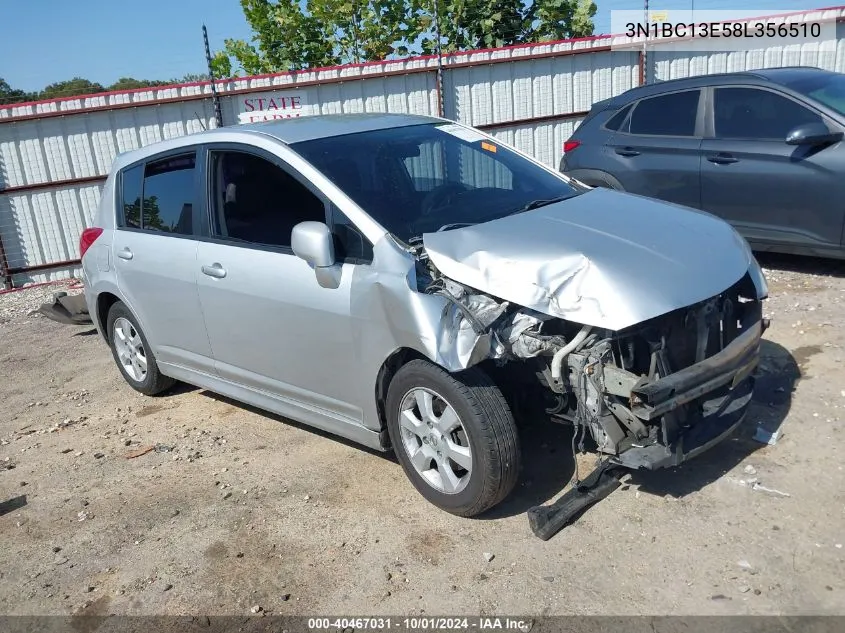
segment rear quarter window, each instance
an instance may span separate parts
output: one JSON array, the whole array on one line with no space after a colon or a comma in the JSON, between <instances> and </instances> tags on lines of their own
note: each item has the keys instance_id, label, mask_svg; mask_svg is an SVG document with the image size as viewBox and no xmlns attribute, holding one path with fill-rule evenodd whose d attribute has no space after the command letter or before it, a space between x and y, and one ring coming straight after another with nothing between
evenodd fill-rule
<instances>
[{"instance_id":1,"label":"rear quarter window","mask_svg":"<svg viewBox=\"0 0 845 633\"><path fill-rule=\"evenodd\" d=\"M119 220L119 224L126 227L133 228L141 228L141 203L143 176L143 165L137 165L137 166L124 170L121 175L122 203L122 216Z\"/></svg>"},{"instance_id":2,"label":"rear quarter window","mask_svg":"<svg viewBox=\"0 0 845 633\"><path fill-rule=\"evenodd\" d=\"M604 128L611 131L627 131L628 126L626 121L625 121L633 106L632 103L616 112L604 125ZM627 124L620 130L624 121Z\"/></svg>"}]
</instances>

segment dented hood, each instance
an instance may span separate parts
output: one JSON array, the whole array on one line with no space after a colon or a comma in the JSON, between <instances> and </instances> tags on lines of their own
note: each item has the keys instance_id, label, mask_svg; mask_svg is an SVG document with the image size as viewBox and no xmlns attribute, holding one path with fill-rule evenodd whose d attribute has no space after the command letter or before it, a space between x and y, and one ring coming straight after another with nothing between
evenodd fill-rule
<instances>
[{"instance_id":1,"label":"dented hood","mask_svg":"<svg viewBox=\"0 0 845 633\"><path fill-rule=\"evenodd\" d=\"M423 242L430 259L443 275L483 292L546 314L593 326L617 330L706 299L724 291L744 276L754 260L745 242L730 225L712 215L634 195L603 189L593 189L576 197L538 209L473 226L423 235Z\"/></svg>"}]
</instances>

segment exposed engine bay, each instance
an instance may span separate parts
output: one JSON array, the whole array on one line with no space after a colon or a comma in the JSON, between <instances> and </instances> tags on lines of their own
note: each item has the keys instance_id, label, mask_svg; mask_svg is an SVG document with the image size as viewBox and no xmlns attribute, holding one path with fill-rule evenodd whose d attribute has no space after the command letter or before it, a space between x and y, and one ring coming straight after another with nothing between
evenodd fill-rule
<instances>
[{"instance_id":1,"label":"exposed engine bay","mask_svg":"<svg viewBox=\"0 0 845 633\"><path fill-rule=\"evenodd\" d=\"M751 397L761 335L767 324L762 319L762 305L750 273L714 297L617 331L584 325L531 310L495 297L443 276L422 247L416 251L418 291L443 296L447 301L438 348L443 357L454 357L455 364L465 367L480 365L492 375L510 402L515 414L541 415L575 427L573 450L576 444L583 451L588 445L614 465L651 469L675 465L717 443L739 424Z\"/></svg>"}]
</instances>

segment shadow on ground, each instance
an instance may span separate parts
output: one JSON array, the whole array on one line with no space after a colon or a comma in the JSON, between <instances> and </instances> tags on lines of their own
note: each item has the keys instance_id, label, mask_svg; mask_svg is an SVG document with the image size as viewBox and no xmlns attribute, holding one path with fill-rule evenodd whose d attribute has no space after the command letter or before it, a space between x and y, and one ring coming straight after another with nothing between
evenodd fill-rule
<instances>
[{"instance_id":1,"label":"shadow on ground","mask_svg":"<svg viewBox=\"0 0 845 633\"><path fill-rule=\"evenodd\" d=\"M793 390L801 377L799 363L789 350L768 340L763 340L761 348L761 362L758 370L753 400L745 419L733 437L676 468L650 472L644 471L632 473L632 483L638 483L640 491L662 496L667 494L678 497L697 491L714 482L733 469L750 455L766 445L754 437L759 435L762 439L779 431L791 407Z\"/></svg>"},{"instance_id":2,"label":"shadow on ground","mask_svg":"<svg viewBox=\"0 0 845 633\"><path fill-rule=\"evenodd\" d=\"M178 381L170 388L160 394L156 395L152 397L171 397L198 391L200 388L190 384ZM231 402L236 406L244 406L240 403L237 403Z\"/></svg>"},{"instance_id":3,"label":"shadow on ground","mask_svg":"<svg viewBox=\"0 0 845 633\"><path fill-rule=\"evenodd\" d=\"M488 520L512 516L525 513L532 507L546 503L556 496L568 485L574 473L575 463L572 452L572 428L564 425L544 421L525 425L520 428L520 440L522 451L522 470L516 487L509 497L486 513L478 518Z\"/></svg>"},{"instance_id":4,"label":"shadow on ground","mask_svg":"<svg viewBox=\"0 0 845 633\"><path fill-rule=\"evenodd\" d=\"M24 507L27 505L27 495L22 495L11 498L0 503L0 516L4 515Z\"/></svg>"},{"instance_id":5,"label":"shadow on ground","mask_svg":"<svg viewBox=\"0 0 845 633\"><path fill-rule=\"evenodd\" d=\"M211 399L239 408L308 432L335 442L367 452L392 461L398 464L393 454L371 449L361 444L326 431L317 428L253 406L230 398L207 390L201 390L200 394Z\"/></svg>"},{"instance_id":6,"label":"shadow on ground","mask_svg":"<svg viewBox=\"0 0 845 633\"><path fill-rule=\"evenodd\" d=\"M571 451L572 430L562 425L544 422L527 424L520 429L523 468L515 491L503 502L479 518L494 519L524 513L531 507L549 501L567 485L574 471L574 463ZM393 453L374 450L336 435L203 389L201 395L229 405L267 417L325 438L369 453L395 463L397 468L401 468ZM175 395L178 385L167 395Z\"/></svg>"},{"instance_id":7,"label":"shadow on ground","mask_svg":"<svg viewBox=\"0 0 845 633\"><path fill-rule=\"evenodd\" d=\"M845 277L845 260L840 260L825 258L760 252L755 254L758 261L763 268L767 269L805 274Z\"/></svg>"}]
</instances>

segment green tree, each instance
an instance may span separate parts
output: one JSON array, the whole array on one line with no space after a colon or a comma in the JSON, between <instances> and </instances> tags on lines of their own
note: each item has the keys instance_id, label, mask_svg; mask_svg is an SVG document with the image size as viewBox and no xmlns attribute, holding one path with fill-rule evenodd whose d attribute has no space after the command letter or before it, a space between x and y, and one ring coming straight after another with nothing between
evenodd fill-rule
<instances>
[{"instance_id":1,"label":"green tree","mask_svg":"<svg viewBox=\"0 0 845 633\"><path fill-rule=\"evenodd\" d=\"M160 86L175 82L171 82L159 80L140 80L129 77L122 77L107 88L111 91L122 90L130 90L135 89Z\"/></svg>"},{"instance_id":2,"label":"green tree","mask_svg":"<svg viewBox=\"0 0 845 633\"><path fill-rule=\"evenodd\" d=\"M535 42L550 40L557 40L572 37L585 37L593 34L594 27L592 19L597 10L596 4L591 0L539 0L533 3L528 13L528 18L533 27L530 41Z\"/></svg>"},{"instance_id":3,"label":"green tree","mask_svg":"<svg viewBox=\"0 0 845 633\"><path fill-rule=\"evenodd\" d=\"M50 99L73 96L101 93L106 91L103 85L88 80L80 77L76 77L70 80L57 82L49 85L39 94L39 99Z\"/></svg>"},{"instance_id":4,"label":"green tree","mask_svg":"<svg viewBox=\"0 0 845 633\"><path fill-rule=\"evenodd\" d=\"M208 81L210 78L208 73L188 73L181 78L170 81L167 83L192 83Z\"/></svg>"},{"instance_id":5,"label":"green tree","mask_svg":"<svg viewBox=\"0 0 845 633\"><path fill-rule=\"evenodd\" d=\"M212 69L215 77L227 77L242 73L250 75L336 64L340 61L334 54L332 24L322 24L307 9L303 9L297 0L280 0L274 3L267 0L240 0L247 21L253 31L253 44L241 40L225 39L224 51L219 52L212 58Z\"/></svg>"},{"instance_id":6,"label":"green tree","mask_svg":"<svg viewBox=\"0 0 845 633\"><path fill-rule=\"evenodd\" d=\"M434 2L437 2L442 49L446 52L592 35L596 4L590 0L365 0L240 0L245 16L253 31L252 41L226 39L224 49L216 53L211 64L215 77L226 77L238 74L258 74L362 61L377 60L419 52L431 53L436 50Z\"/></svg>"},{"instance_id":7,"label":"green tree","mask_svg":"<svg viewBox=\"0 0 845 633\"><path fill-rule=\"evenodd\" d=\"M592 17L596 14L596 4L591 0L539 0L528 2L517 0L437 0L441 35L441 48L445 52L495 47L587 36L593 33ZM424 28L421 43L423 51L429 53L435 51L433 16L427 13L423 18Z\"/></svg>"},{"instance_id":8,"label":"green tree","mask_svg":"<svg viewBox=\"0 0 845 633\"><path fill-rule=\"evenodd\" d=\"M332 48L334 57L341 62L359 62L386 58L392 55L407 55L410 51L409 43L420 34L420 7L409 0L382 0L372 1L350 0L318 0L307 3L309 14L323 24L332 24Z\"/></svg>"},{"instance_id":9,"label":"green tree","mask_svg":"<svg viewBox=\"0 0 845 633\"><path fill-rule=\"evenodd\" d=\"M0 105L4 105L29 101L37 99L37 94L29 93L19 89L14 89L0 76Z\"/></svg>"},{"instance_id":10,"label":"green tree","mask_svg":"<svg viewBox=\"0 0 845 633\"><path fill-rule=\"evenodd\" d=\"M441 47L444 52L451 52L469 49L498 47L523 42L528 26L525 5L521 0L436 0L438 4L438 14L441 37ZM422 20L424 29L421 44L423 52L430 53L435 51L435 34L432 3L432 10L424 13Z\"/></svg>"},{"instance_id":11,"label":"green tree","mask_svg":"<svg viewBox=\"0 0 845 633\"><path fill-rule=\"evenodd\" d=\"M406 55L411 52L409 43L418 37L422 29L420 0L306 0L303 4L296 0L241 0L242 9L253 32L252 43L233 39L225 40L224 50L216 53L212 61L213 73L218 78L240 73L257 74L381 59L394 55Z\"/></svg>"}]
</instances>

